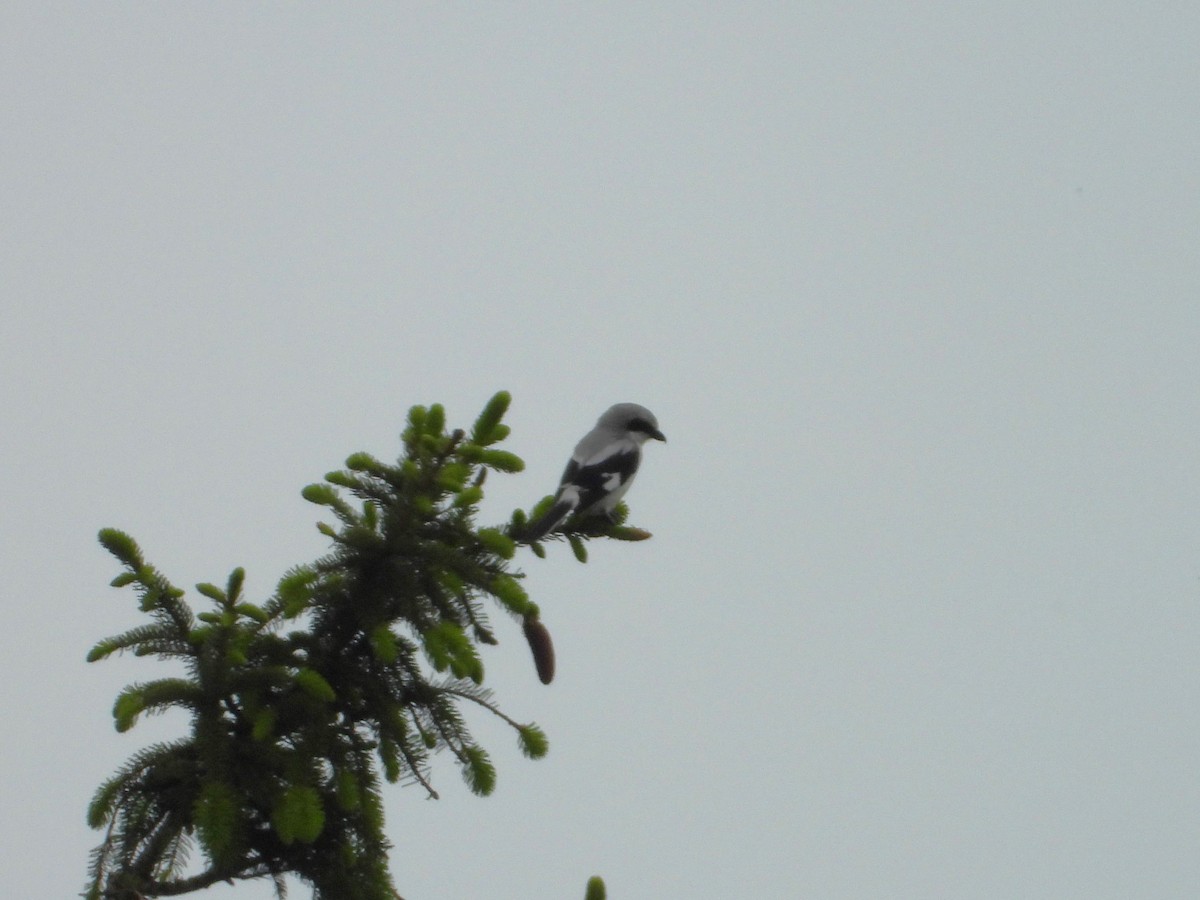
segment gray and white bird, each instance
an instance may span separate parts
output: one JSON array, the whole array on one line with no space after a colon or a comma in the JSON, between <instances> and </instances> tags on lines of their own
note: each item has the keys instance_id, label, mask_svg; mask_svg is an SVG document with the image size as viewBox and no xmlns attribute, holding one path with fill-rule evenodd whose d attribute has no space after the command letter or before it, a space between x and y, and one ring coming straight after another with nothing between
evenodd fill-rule
<instances>
[{"instance_id":1,"label":"gray and white bird","mask_svg":"<svg viewBox=\"0 0 1200 900\"><path fill-rule=\"evenodd\" d=\"M598 420L596 426L579 441L564 472L552 506L544 515L529 525L522 537L527 541L539 540L562 524L569 516L610 515L630 487L639 467L642 445L651 438L666 441L655 416L643 406L633 403L619 403L607 410Z\"/></svg>"}]
</instances>

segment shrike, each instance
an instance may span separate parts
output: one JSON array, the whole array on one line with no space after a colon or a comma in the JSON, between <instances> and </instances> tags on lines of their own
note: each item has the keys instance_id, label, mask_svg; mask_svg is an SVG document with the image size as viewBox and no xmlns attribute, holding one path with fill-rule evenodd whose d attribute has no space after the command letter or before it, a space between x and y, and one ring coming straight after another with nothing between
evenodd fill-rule
<instances>
[{"instance_id":1,"label":"shrike","mask_svg":"<svg viewBox=\"0 0 1200 900\"><path fill-rule=\"evenodd\" d=\"M602 514L610 515L632 484L640 462L642 445L651 438L666 442L654 415L645 407L632 403L619 403L607 410L599 419L595 427L579 441L564 472L552 506L547 513L529 525L522 537L529 542L538 540L559 526L572 514L583 516Z\"/></svg>"}]
</instances>

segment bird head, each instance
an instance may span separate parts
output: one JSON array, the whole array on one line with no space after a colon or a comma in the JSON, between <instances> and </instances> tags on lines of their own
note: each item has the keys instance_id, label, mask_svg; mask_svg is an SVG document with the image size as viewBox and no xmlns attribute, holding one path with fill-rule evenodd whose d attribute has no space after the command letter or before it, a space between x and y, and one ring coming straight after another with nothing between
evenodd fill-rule
<instances>
[{"instance_id":1,"label":"bird head","mask_svg":"<svg viewBox=\"0 0 1200 900\"><path fill-rule=\"evenodd\" d=\"M626 432L640 443L652 438L661 441L668 440L659 428L657 419L651 411L637 403L619 403L607 410L598 421L599 426Z\"/></svg>"}]
</instances>

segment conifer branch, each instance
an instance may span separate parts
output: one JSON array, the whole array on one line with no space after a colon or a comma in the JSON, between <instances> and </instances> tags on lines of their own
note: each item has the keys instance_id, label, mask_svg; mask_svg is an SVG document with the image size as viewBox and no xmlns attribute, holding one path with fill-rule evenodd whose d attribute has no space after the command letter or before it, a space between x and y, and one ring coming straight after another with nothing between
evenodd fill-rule
<instances>
[{"instance_id":1,"label":"conifer branch","mask_svg":"<svg viewBox=\"0 0 1200 900\"><path fill-rule=\"evenodd\" d=\"M223 882L271 876L282 898L286 873L311 885L315 900L399 900L388 870L381 781L417 783L435 800L429 759L440 749L450 750L471 790L486 795L495 785L495 767L469 732L462 701L482 707L514 729L526 757L541 758L549 747L543 732L502 712L485 688L481 646L498 643L487 617L489 602L526 624L537 612L510 566L526 514L517 509L507 525L481 528L475 524L488 471L518 472L524 462L496 446L509 432L502 419L511 399L504 391L494 396L470 430L447 430L442 406L412 407L401 438L403 453L393 465L359 452L348 457L345 468L304 489L303 497L330 510L338 525L319 524L331 547L318 561L289 570L265 602L252 602L243 595L245 571L238 567L226 579L197 585L199 606L149 563L132 537L110 528L99 539L123 567L112 586L132 587L148 622L96 643L87 658L94 662L124 652L184 662L185 675L132 684L118 696L112 713L118 730L131 729L142 715L177 709L190 715L188 735L138 751L97 789L88 810L88 823L104 834L91 856L88 900L123 900L184 895ZM583 560L582 541L602 537L631 538L622 524L574 523L563 533ZM194 845L204 854L200 872L185 869Z\"/></svg>"}]
</instances>

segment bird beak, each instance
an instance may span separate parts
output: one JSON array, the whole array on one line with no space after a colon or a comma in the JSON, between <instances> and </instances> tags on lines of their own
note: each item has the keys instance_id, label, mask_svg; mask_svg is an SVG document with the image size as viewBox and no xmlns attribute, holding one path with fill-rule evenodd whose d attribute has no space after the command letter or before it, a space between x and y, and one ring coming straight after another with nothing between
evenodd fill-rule
<instances>
[{"instance_id":1,"label":"bird beak","mask_svg":"<svg viewBox=\"0 0 1200 900\"><path fill-rule=\"evenodd\" d=\"M653 438L666 443L667 439L661 431L655 430L650 432L650 434Z\"/></svg>"}]
</instances>

